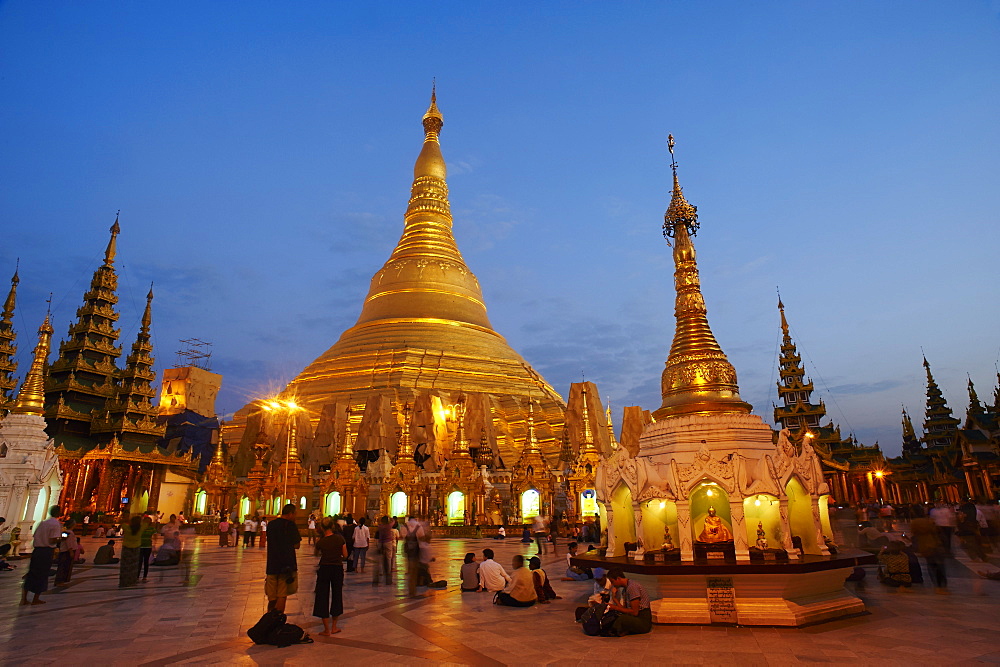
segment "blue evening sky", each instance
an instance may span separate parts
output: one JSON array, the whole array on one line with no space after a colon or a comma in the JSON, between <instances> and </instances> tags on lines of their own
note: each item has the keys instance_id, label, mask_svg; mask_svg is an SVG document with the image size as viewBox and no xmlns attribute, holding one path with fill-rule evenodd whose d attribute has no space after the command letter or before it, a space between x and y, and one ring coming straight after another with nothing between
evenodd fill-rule
<instances>
[{"instance_id":1,"label":"blue evening sky","mask_svg":"<svg viewBox=\"0 0 1000 667\"><path fill-rule=\"evenodd\" d=\"M997 272L1000 153L1000 6L995 2L393 2L195 2L0 2L0 276L6 279L21 258L18 324L22 372L51 291L57 338L64 335L103 251L116 209L122 209L119 260L123 343L132 344L149 282L155 280L154 325L158 368L174 364L179 339L195 337L214 342L214 369L226 377L218 411L229 414L251 398L280 387L354 324L369 282L398 240L432 76L437 77L456 238L482 285L494 327L563 394L583 371L615 405L659 406L659 375L673 334L672 259L659 233L670 185L665 136L675 134L684 192L699 209L702 228L696 240L711 325L738 372L743 396L770 422L779 334L775 287L780 286L796 342L831 416L847 432L897 453L901 404L922 420L924 397L922 346L953 410L964 417L967 373L991 403L1000 351Z\"/></svg>"}]
</instances>

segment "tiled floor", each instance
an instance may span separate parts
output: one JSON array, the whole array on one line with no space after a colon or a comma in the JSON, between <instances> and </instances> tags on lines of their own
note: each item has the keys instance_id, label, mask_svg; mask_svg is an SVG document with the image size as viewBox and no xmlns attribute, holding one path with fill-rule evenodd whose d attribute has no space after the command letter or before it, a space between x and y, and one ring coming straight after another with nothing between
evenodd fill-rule
<instances>
[{"instance_id":1,"label":"tiled floor","mask_svg":"<svg viewBox=\"0 0 1000 667\"><path fill-rule=\"evenodd\" d=\"M573 621L573 609L584 601L593 586L587 582L555 582L556 591L564 598L548 605L522 609L494 607L488 594L460 593L455 577L464 552L492 546L506 567L514 553L533 553L535 548L512 540L435 540L434 578L448 578L449 588L424 599L408 600L399 586L372 587L369 573L347 575L342 633L332 638L316 637L315 644L281 648L252 645L245 632L264 611L263 580L264 550L219 549L215 539L188 537L185 547L191 555L189 567L164 570L151 568L149 581L129 590L117 589L117 567L78 566L71 586L46 593L47 605L18 607L20 579L28 562L21 561L17 570L0 574L0 663L121 664L163 665L180 664L417 664L431 661L458 664L710 664L777 665L804 663L956 664L1000 661L1000 582L980 580L963 561L949 561L951 596L935 595L928 585L903 593L892 593L873 580L859 591L871 614L799 629L671 626L656 626L651 634L617 639L586 637ZM323 627L310 613L314 573L309 549L299 553L303 592L289 599L289 619L315 635ZM557 578L562 568L561 552L548 569ZM655 580L638 578L652 593ZM96 551L96 542L87 540L88 556Z\"/></svg>"}]
</instances>

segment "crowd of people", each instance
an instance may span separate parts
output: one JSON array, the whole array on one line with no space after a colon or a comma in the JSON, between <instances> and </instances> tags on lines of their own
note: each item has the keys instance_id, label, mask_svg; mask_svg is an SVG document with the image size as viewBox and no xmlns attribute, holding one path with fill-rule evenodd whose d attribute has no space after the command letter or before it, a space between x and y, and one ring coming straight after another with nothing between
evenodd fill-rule
<instances>
[{"instance_id":1,"label":"crowd of people","mask_svg":"<svg viewBox=\"0 0 1000 667\"><path fill-rule=\"evenodd\" d=\"M176 515L171 515L168 522L160 524L163 515L133 514L122 524L109 527L99 525L93 534L97 538L110 538L107 543L97 549L92 560L95 566L119 565L119 587L127 588L147 579L150 565L159 566L178 565L181 560L182 547L180 538L182 522ZM32 535L32 549L27 571L23 578L21 605L46 603L40 596L49 589L49 579L54 576L53 584L59 588L71 584L75 566L86 562L83 544L80 538L86 533L88 522L78 523L74 518L64 517L60 506L51 506L47 519L39 523ZM120 538L120 557L115 555L116 538ZM0 529L6 522L0 517Z\"/></svg>"}]
</instances>

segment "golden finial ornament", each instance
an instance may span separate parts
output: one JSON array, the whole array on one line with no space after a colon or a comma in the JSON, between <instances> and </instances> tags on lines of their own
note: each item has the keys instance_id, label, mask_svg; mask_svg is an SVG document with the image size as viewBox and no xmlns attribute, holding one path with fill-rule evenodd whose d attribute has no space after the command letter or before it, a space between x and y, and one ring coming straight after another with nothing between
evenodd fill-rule
<instances>
[{"instance_id":1,"label":"golden finial ornament","mask_svg":"<svg viewBox=\"0 0 1000 667\"><path fill-rule=\"evenodd\" d=\"M583 439L581 452L593 452L597 451L596 444L593 435L590 422L590 415L587 386L585 382L582 388L582 398L583 402L582 409L583 431Z\"/></svg>"},{"instance_id":2,"label":"golden finial ornament","mask_svg":"<svg viewBox=\"0 0 1000 667\"><path fill-rule=\"evenodd\" d=\"M108 243L105 254L105 265L109 266L113 265L117 251L116 242L117 237L120 232L119 218L120 214L120 209L116 214L116 218L114 223L110 229L111 237Z\"/></svg>"},{"instance_id":3,"label":"golden finial ornament","mask_svg":"<svg viewBox=\"0 0 1000 667\"><path fill-rule=\"evenodd\" d=\"M7 321L12 319L16 305L16 291L19 284L19 258L16 264L15 272L11 279L11 287L5 301L2 316L3 320Z\"/></svg>"},{"instance_id":4,"label":"golden finial ornament","mask_svg":"<svg viewBox=\"0 0 1000 667\"><path fill-rule=\"evenodd\" d=\"M18 393L12 412L22 414L42 416L44 412L44 386L45 368L50 349L51 338L53 334L53 329L50 322L51 312L47 312L43 323L38 330L38 342L34 350L32 364Z\"/></svg>"},{"instance_id":5,"label":"golden finial ornament","mask_svg":"<svg viewBox=\"0 0 1000 667\"><path fill-rule=\"evenodd\" d=\"M652 414L658 420L665 417L697 413L749 413L752 407L740 399L736 373L711 331L707 318L707 311L701 290L695 250L692 238L698 229L697 208L687 202L680 187L674 155L674 140L671 134L668 140L673 176L672 198L665 216L663 233L669 244L673 240L676 328L668 359L661 377L662 406Z\"/></svg>"},{"instance_id":6,"label":"golden finial ornament","mask_svg":"<svg viewBox=\"0 0 1000 667\"><path fill-rule=\"evenodd\" d=\"M153 284L151 283L149 291L146 298L147 299L144 313L141 320L142 326L142 332L148 334L151 324L151 303L153 299Z\"/></svg>"}]
</instances>

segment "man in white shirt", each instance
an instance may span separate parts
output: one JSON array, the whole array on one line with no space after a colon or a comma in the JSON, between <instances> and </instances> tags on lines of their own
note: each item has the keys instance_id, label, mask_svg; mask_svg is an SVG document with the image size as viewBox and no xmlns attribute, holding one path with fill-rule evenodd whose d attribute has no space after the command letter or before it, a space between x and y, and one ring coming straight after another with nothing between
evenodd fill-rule
<instances>
[{"instance_id":1,"label":"man in white shirt","mask_svg":"<svg viewBox=\"0 0 1000 667\"><path fill-rule=\"evenodd\" d=\"M484 559L479 568L479 589L495 593L503 590L511 582L511 578L502 566L494 560L494 554L493 550L488 548L483 550Z\"/></svg>"},{"instance_id":2,"label":"man in white shirt","mask_svg":"<svg viewBox=\"0 0 1000 667\"><path fill-rule=\"evenodd\" d=\"M49 574L53 561L55 549L62 535L62 525L57 517L61 515L61 507L52 505L49 512L50 518L40 523L33 534L33 549L28 571L24 578L22 591L21 606L29 604L27 596L29 592L34 596L31 604L45 604L39 598L40 594L47 590Z\"/></svg>"}]
</instances>

